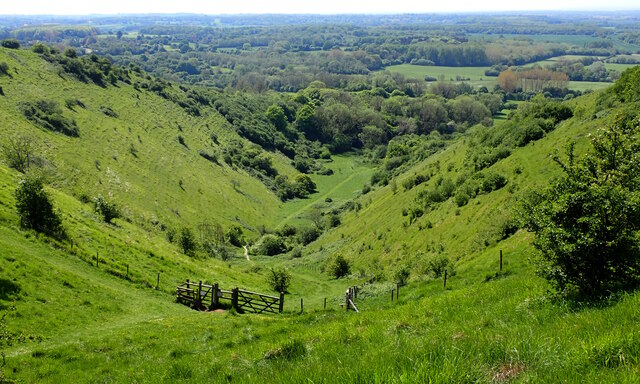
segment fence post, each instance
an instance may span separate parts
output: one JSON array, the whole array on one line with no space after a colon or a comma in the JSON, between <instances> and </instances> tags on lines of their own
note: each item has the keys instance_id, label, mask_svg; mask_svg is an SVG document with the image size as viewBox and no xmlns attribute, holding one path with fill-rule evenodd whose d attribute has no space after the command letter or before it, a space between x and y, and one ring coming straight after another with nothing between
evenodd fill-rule
<instances>
[{"instance_id":1,"label":"fence post","mask_svg":"<svg viewBox=\"0 0 640 384\"><path fill-rule=\"evenodd\" d=\"M503 252L501 248L500 253L500 259L499 272L501 273L503 269Z\"/></svg>"},{"instance_id":2,"label":"fence post","mask_svg":"<svg viewBox=\"0 0 640 384\"><path fill-rule=\"evenodd\" d=\"M354 299L357 299L358 288L355 285L353 289L354 295Z\"/></svg>"},{"instance_id":3,"label":"fence post","mask_svg":"<svg viewBox=\"0 0 640 384\"><path fill-rule=\"evenodd\" d=\"M399 285L400 287L399 283L397 283L396 288L396 300L399 300Z\"/></svg>"},{"instance_id":4,"label":"fence post","mask_svg":"<svg viewBox=\"0 0 640 384\"><path fill-rule=\"evenodd\" d=\"M213 299L213 306L217 308L218 306L219 301L218 292L218 287L219 287L218 283L215 283L213 287L213 296L212 301Z\"/></svg>"},{"instance_id":5,"label":"fence post","mask_svg":"<svg viewBox=\"0 0 640 384\"><path fill-rule=\"evenodd\" d=\"M284 298L284 292L280 292L279 309L279 313L281 313L283 312Z\"/></svg>"},{"instance_id":6,"label":"fence post","mask_svg":"<svg viewBox=\"0 0 640 384\"><path fill-rule=\"evenodd\" d=\"M238 289L237 287L232 290L232 307L237 310L238 310Z\"/></svg>"},{"instance_id":7,"label":"fence post","mask_svg":"<svg viewBox=\"0 0 640 384\"><path fill-rule=\"evenodd\" d=\"M324 301L324 308L322 309L326 310L326 306L327 300L325 296Z\"/></svg>"},{"instance_id":8,"label":"fence post","mask_svg":"<svg viewBox=\"0 0 640 384\"><path fill-rule=\"evenodd\" d=\"M301 296L300 302L301 308L301 312L300 312L302 315L303 311L303 299Z\"/></svg>"},{"instance_id":9,"label":"fence post","mask_svg":"<svg viewBox=\"0 0 640 384\"><path fill-rule=\"evenodd\" d=\"M446 268L444 271L443 287L443 289L447 290L446 289L447 273L447 272Z\"/></svg>"},{"instance_id":10,"label":"fence post","mask_svg":"<svg viewBox=\"0 0 640 384\"><path fill-rule=\"evenodd\" d=\"M159 272L157 275L157 281L156 290L160 289L159 288L160 274Z\"/></svg>"},{"instance_id":11,"label":"fence post","mask_svg":"<svg viewBox=\"0 0 640 384\"><path fill-rule=\"evenodd\" d=\"M129 279L129 264L127 264L126 267L126 272L127 270L126 274L126 278Z\"/></svg>"},{"instance_id":12,"label":"fence post","mask_svg":"<svg viewBox=\"0 0 640 384\"><path fill-rule=\"evenodd\" d=\"M99 267L99 253L100 252L96 251L96 267Z\"/></svg>"},{"instance_id":13,"label":"fence post","mask_svg":"<svg viewBox=\"0 0 640 384\"><path fill-rule=\"evenodd\" d=\"M200 306L202 301L201 291L202 289L202 281L200 280L198 285L197 296L197 305Z\"/></svg>"},{"instance_id":14,"label":"fence post","mask_svg":"<svg viewBox=\"0 0 640 384\"><path fill-rule=\"evenodd\" d=\"M391 295L391 301L393 302L394 295L394 291L392 288Z\"/></svg>"}]
</instances>

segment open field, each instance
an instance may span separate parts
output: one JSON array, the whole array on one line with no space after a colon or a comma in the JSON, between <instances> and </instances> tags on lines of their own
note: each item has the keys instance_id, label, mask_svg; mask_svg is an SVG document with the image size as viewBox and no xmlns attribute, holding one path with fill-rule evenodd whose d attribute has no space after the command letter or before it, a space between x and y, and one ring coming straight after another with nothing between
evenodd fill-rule
<instances>
[{"instance_id":1,"label":"open field","mask_svg":"<svg viewBox=\"0 0 640 384\"><path fill-rule=\"evenodd\" d=\"M522 67L542 66L543 67L553 64L560 60L578 60L582 58L591 57L589 56L567 55L563 55L527 64ZM622 72L639 64L627 64L609 63L605 62L604 64L607 70L614 70ZM597 57L600 59L607 59L604 57Z\"/></svg>"},{"instance_id":2,"label":"open field","mask_svg":"<svg viewBox=\"0 0 640 384\"><path fill-rule=\"evenodd\" d=\"M507 33L498 35L494 34L488 34L474 33L469 35L478 38L483 38L496 39L500 36L500 39L518 40L536 42L564 43L577 46L578 47L584 47L587 43L598 41L598 37L586 35L574 34L509 34ZM640 46L634 44L630 44L618 39L612 39L614 48L623 50L636 51L640 50Z\"/></svg>"},{"instance_id":3,"label":"open field","mask_svg":"<svg viewBox=\"0 0 640 384\"><path fill-rule=\"evenodd\" d=\"M437 78L444 76L445 81L456 81L457 76L469 78L471 82L491 80L492 78L484 75L484 72L490 67L457 67L435 66L423 66L407 64L401 64L387 67L384 69L394 72L400 73L407 77L422 79L426 76Z\"/></svg>"},{"instance_id":4,"label":"open field","mask_svg":"<svg viewBox=\"0 0 640 384\"><path fill-rule=\"evenodd\" d=\"M386 70L403 74L405 77L422 79L426 76L436 77L444 75L445 81L462 82L456 79L457 75L463 78L471 78L464 81L476 87L485 86L491 90L497 83L497 78L485 76L484 72L489 67L453 67L431 66L421 66L404 64L387 67ZM602 89L611 85L611 83L597 82L587 82L571 81L568 88L581 91Z\"/></svg>"},{"instance_id":5,"label":"open field","mask_svg":"<svg viewBox=\"0 0 640 384\"><path fill-rule=\"evenodd\" d=\"M283 203L281 209L276 216L272 226L276 228L283 224L308 224L309 220L306 216L316 207L326 210L339 207L347 201L352 200L360 193L364 184L368 182L374 170L372 166L363 163L356 154L332 156L332 162L326 163L326 167L333 170L334 174L326 176L314 174L310 176L316 184L318 192L311 195L305 199L297 199Z\"/></svg>"}]
</instances>

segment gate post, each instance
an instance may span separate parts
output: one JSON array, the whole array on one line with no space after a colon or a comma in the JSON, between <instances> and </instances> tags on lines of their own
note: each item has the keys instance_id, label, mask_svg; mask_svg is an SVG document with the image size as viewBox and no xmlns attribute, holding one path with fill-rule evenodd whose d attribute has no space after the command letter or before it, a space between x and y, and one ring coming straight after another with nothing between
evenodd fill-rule
<instances>
[{"instance_id":1,"label":"gate post","mask_svg":"<svg viewBox=\"0 0 640 384\"><path fill-rule=\"evenodd\" d=\"M213 307L216 308L218 307L219 300L218 293L218 283L215 283L213 287Z\"/></svg>"},{"instance_id":2,"label":"gate post","mask_svg":"<svg viewBox=\"0 0 640 384\"><path fill-rule=\"evenodd\" d=\"M281 313L283 312L284 298L284 292L280 292L279 307L279 313Z\"/></svg>"},{"instance_id":3,"label":"gate post","mask_svg":"<svg viewBox=\"0 0 640 384\"><path fill-rule=\"evenodd\" d=\"M237 287L232 290L232 307L237 310L238 310L238 289Z\"/></svg>"}]
</instances>

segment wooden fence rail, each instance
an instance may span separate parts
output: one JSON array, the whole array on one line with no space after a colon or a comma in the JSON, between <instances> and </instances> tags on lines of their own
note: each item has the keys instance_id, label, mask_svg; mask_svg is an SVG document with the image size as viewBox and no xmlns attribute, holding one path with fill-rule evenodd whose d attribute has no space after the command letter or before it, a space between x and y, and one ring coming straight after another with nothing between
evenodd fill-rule
<instances>
[{"instance_id":1,"label":"wooden fence rail","mask_svg":"<svg viewBox=\"0 0 640 384\"><path fill-rule=\"evenodd\" d=\"M231 306L239 312L248 312L261 313L266 312L275 313L279 313L283 312L284 298L283 292L278 297L260 293L235 288L231 290L226 290L220 289L217 283L212 285L204 284L200 281L198 283L187 281L181 284L176 287L176 297L177 301L199 310L206 309L213 309L219 307L220 301L223 300L230 302Z\"/></svg>"}]
</instances>

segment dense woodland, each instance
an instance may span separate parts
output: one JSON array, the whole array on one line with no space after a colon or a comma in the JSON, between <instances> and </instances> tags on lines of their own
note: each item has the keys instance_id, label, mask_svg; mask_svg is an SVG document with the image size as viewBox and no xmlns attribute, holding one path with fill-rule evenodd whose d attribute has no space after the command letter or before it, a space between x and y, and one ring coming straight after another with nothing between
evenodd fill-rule
<instances>
[{"instance_id":1,"label":"dense woodland","mask_svg":"<svg viewBox=\"0 0 640 384\"><path fill-rule=\"evenodd\" d=\"M536 15L522 18L508 15L485 18L478 16L450 16L444 17L411 15L365 17L359 16L230 16L224 17L180 16L152 19L142 16L114 20L109 17L98 17L92 20L92 27L84 25L85 19L62 19L59 26L24 26L6 27L0 34L0 38L15 38L29 45L37 41L54 43L108 56L119 65L136 64L147 71L169 80L225 88L295 92L318 80L333 88L370 89L376 85L366 76L391 65L404 64L450 66L495 66L486 76L497 76L505 67L522 65L562 55L580 55L625 60L616 55L636 52L638 35L633 17L624 18L614 14L607 18L596 19L589 15L556 14L552 16ZM602 68L583 68L593 63L587 58L560 63L553 69L566 73L571 80L612 81L618 76ZM20 18L7 18L1 25L16 25Z\"/></svg>"}]
</instances>

